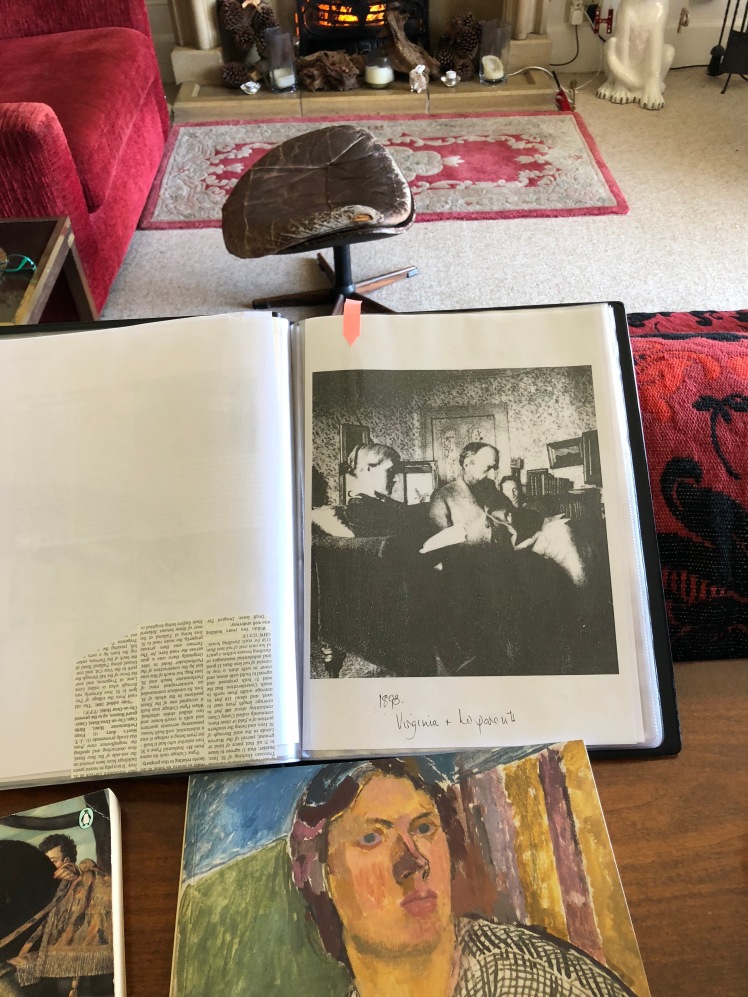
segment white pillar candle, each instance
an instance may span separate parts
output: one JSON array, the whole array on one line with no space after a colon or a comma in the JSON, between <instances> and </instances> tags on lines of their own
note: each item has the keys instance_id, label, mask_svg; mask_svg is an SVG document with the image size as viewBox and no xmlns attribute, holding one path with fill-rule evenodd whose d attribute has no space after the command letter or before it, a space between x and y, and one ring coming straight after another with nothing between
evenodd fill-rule
<instances>
[{"instance_id":1,"label":"white pillar candle","mask_svg":"<svg viewBox=\"0 0 748 997\"><path fill-rule=\"evenodd\" d=\"M490 55L484 55L481 60L482 68L482 77L487 80L500 80L504 78L505 74L503 64L501 60L498 56Z\"/></svg>"},{"instance_id":2,"label":"white pillar candle","mask_svg":"<svg viewBox=\"0 0 748 997\"><path fill-rule=\"evenodd\" d=\"M365 68L365 79L368 84L381 87L386 86L394 80L394 72L391 66L378 66L372 65Z\"/></svg>"},{"instance_id":3,"label":"white pillar candle","mask_svg":"<svg viewBox=\"0 0 748 997\"><path fill-rule=\"evenodd\" d=\"M291 67L282 67L272 71L273 83L279 89L285 89L295 85L296 81L295 73Z\"/></svg>"}]
</instances>

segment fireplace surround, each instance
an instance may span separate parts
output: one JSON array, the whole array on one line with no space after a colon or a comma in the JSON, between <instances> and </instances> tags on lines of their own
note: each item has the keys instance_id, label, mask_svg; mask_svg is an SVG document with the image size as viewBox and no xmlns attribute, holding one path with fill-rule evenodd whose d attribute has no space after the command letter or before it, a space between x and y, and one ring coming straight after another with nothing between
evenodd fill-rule
<instances>
[{"instance_id":1,"label":"fireplace surround","mask_svg":"<svg viewBox=\"0 0 748 997\"><path fill-rule=\"evenodd\" d=\"M430 0L428 7L428 24L429 42L431 47L445 30L451 18L468 10L472 11L478 20L496 19L507 20L512 24L512 39L523 40L532 35L546 35L548 0L466 0ZM219 47L219 39L215 0L168 0L177 44L181 48L206 51ZM296 0L271 0L282 25L290 29L294 22ZM177 82L183 81L177 76Z\"/></svg>"},{"instance_id":2,"label":"fireplace surround","mask_svg":"<svg viewBox=\"0 0 748 997\"><path fill-rule=\"evenodd\" d=\"M408 84L397 80L395 86L382 91L370 91L379 97L375 105L366 104L365 94L359 90L340 94L301 94L300 103L286 98L282 106L273 105L268 95L260 94L248 101L243 95L221 86L221 53L215 0L168 0L177 44L171 55L175 79L180 86L174 108L174 121L217 120L239 116L260 118L276 115L355 113L407 113L446 111L511 110L553 106L553 91L544 75L532 72L511 80L501 89L463 83L450 91L440 84L430 87L425 106L408 93ZM423 46L431 52L453 17L470 10L478 20L503 19L513 24L508 72L528 66L548 65L551 57L551 43L546 31L548 0L423 0L428 6L427 22L428 42ZM270 0L284 29L293 31L297 0ZM353 6L354 0L333 0L337 5Z\"/></svg>"}]
</instances>

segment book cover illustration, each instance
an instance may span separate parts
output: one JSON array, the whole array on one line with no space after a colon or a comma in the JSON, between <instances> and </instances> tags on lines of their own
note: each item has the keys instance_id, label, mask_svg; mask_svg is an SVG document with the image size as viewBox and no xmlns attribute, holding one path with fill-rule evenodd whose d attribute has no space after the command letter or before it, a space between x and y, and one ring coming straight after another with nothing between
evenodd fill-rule
<instances>
[{"instance_id":1,"label":"book cover illustration","mask_svg":"<svg viewBox=\"0 0 748 997\"><path fill-rule=\"evenodd\" d=\"M584 745L580 741L546 747L352 761L192 777L189 790L171 997L208 997L217 985L235 997L269 993L284 995L426 997L523 997L530 994L576 997L649 997L649 991Z\"/></svg>"},{"instance_id":2,"label":"book cover illustration","mask_svg":"<svg viewBox=\"0 0 748 997\"><path fill-rule=\"evenodd\" d=\"M0 993L5 997L83 997L115 994L115 931L112 883L112 824L109 792L104 790L0 818Z\"/></svg>"}]
</instances>

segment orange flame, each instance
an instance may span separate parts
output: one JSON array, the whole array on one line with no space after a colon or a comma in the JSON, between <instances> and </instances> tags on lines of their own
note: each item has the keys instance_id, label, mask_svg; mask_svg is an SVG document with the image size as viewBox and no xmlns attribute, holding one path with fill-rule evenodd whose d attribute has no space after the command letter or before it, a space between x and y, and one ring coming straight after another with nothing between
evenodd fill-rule
<instances>
[{"instance_id":1,"label":"orange flame","mask_svg":"<svg viewBox=\"0 0 748 997\"><path fill-rule=\"evenodd\" d=\"M320 28L335 28L359 23L359 17L353 13L353 7L329 3L317 5L316 9L319 20L316 25ZM369 6L369 11L365 17L365 24L383 24L386 4L374 4Z\"/></svg>"}]
</instances>

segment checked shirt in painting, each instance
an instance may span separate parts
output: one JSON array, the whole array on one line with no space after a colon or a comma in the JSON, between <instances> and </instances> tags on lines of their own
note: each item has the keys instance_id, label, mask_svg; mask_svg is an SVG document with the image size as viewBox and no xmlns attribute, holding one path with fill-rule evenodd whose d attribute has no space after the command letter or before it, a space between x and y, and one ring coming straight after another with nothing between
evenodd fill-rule
<instances>
[{"instance_id":1,"label":"checked shirt in painting","mask_svg":"<svg viewBox=\"0 0 748 997\"><path fill-rule=\"evenodd\" d=\"M636 997L633 991L611 972L585 953L566 942L548 935L541 929L515 924L502 924L479 918L461 918L456 926L459 960L458 977L452 997ZM347 997L359 997L354 986Z\"/></svg>"},{"instance_id":2,"label":"checked shirt in painting","mask_svg":"<svg viewBox=\"0 0 748 997\"><path fill-rule=\"evenodd\" d=\"M632 991L611 972L582 951L537 929L515 924L499 924L487 920L462 918L458 925L458 944L460 951L459 974L453 997L635 997Z\"/></svg>"}]
</instances>

